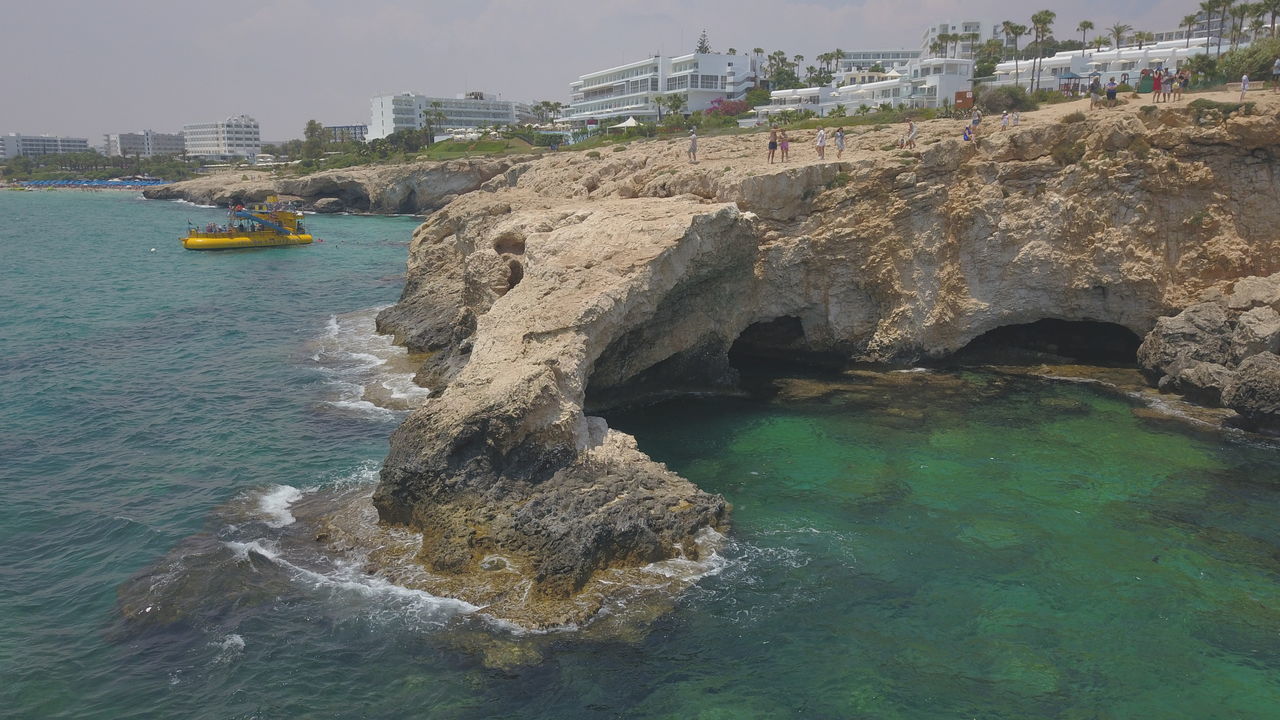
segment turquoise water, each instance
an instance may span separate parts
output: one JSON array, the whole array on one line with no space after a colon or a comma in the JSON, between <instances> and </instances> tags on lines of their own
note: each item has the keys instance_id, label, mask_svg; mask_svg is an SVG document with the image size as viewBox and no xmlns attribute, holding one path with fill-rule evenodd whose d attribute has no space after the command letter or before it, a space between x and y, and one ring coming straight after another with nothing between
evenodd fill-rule
<instances>
[{"instance_id":1,"label":"turquoise water","mask_svg":"<svg viewBox=\"0 0 1280 720\"><path fill-rule=\"evenodd\" d=\"M332 489L368 486L400 414L366 402L406 408L421 398L407 382L407 363L371 331L371 310L396 299L412 219L313 216L308 222L324 243L304 248L205 254L182 251L175 239L187 221L213 222L218 211L102 193L0 193L0 303L0 488L0 708L15 717L230 717L1163 718L1270 717L1280 705L1280 455L1274 445L1147 418L1127 400L1095 387L981 373L901 373L780 381L773 396L678 401L610 417L656 458L734 503L734 528L720 564L665 615L631 636L512 634L444 602L342 573L305 573L284 561L291 510ZM164 620L142 621L122 610L117 592L185 563L183 605L155 610Z\"/></svg>"}]
</instances>

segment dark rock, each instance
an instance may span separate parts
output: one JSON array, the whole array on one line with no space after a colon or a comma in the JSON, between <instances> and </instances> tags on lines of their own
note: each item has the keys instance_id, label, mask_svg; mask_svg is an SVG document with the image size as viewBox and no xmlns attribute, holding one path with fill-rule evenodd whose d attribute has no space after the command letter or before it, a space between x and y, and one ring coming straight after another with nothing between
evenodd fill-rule
<instances>
[{"instance_id":1,"label":"dark rock","mask_svg":"<svg viewBox=\"0 0 1280 720\"><path fill-rule=\"evenodd\" d=\"M1222 399L1224 405L1234 410L1242 416L1248 425L1258 429L1280 429L1280 356L1270 352L1264 352L1247 358L1238 368L1233 379L1224 390Z\"/></svg>"},{"instance_id":2,"label":"dark rock","mask_svg":"<svg viewBox=\"0 0 1280 720\"><path fill-rule=\"evenodd\" d=\"M337 213L342 212L346 209L344 203L337 198L321 198L315 201L312 206L316 213Z\"/></svg>"},{"instance_id":3,"label":"dark rock","mask_svg":"<svg viewBox=\"0 0 1280 720\"><path fill-rule=\"evenodd\" d=\"M1181 394L1196 402L1213 407L1221 406L1222 391L1233 378L1235 373L1223 365L1195 360L1177 360L1168 369L1169 373L1160 379L1158 386L1161 391L1174 392Z\"/></svg>"},{"instance_id":4,"label":"dark rock","mask_svg":"<svg viewBox=\"0 0 1280 720\"><path fill-rule=\"evenodd\" d=\"M1264 352L1276 352L1280 347L1280 314L1269 306L1263 305L1244 312L1237 317L1230 343L1231 362L1240 363L1249 357Z\"/></svg>"},{"instance_id":5,"label":"dark rock","mask_svg":"<svg viewBox=\"0 0 1280 720\"><path fill-rule=\"evenodd\" d=\"M1205 302L1192 306L1175 316L1159 318L1155 327L1146 337L1137 352L1137 359L1140 369L1152 382L1169 373L1168 368L1179 360L1188 361L1193 360L1224 365L1230 362L1231 355L1228 337L1229 317L1223 305L1212 302Z\"/></svg>"}]
</instances>

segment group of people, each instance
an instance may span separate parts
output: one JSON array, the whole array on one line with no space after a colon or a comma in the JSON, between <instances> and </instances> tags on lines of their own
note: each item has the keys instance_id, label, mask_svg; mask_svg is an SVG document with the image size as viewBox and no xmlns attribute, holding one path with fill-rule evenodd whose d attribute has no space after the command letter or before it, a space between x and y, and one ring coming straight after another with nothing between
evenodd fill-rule
<instances>
[{"instance_id":1,"label":"group of people","mask_svg":"<svg viewBox=\"0 0 1280 720\"><path fill-rule=\"evenodd\" d=\"M767 147L767 155L769 164L773 164L776 157L781 163L789 159L790 143L786 130L772 126L769 133ZM841 158L846 146L846 140L844 131L842 127L836 128L829 137L826 128L820 126L815 137L815 147L819 160L825 159L826 148L829 140L835 146L837 159Z\"/></svg>"},{"instance_id":2,"label":"group of people","mask_svg":"<svg viewBox=\"0 0 1280 720\"><path fill-rule=\"evenodd\" d=\"M1182 70L1175 74L1171 70L1166 68L1162 73L1159 69L1153 72L1153 81L1152 90L1153 102L1166 102L1181 100L1183 91L1189 82L1190 77L1188 71Z\"/></svg>"}]
</instances>

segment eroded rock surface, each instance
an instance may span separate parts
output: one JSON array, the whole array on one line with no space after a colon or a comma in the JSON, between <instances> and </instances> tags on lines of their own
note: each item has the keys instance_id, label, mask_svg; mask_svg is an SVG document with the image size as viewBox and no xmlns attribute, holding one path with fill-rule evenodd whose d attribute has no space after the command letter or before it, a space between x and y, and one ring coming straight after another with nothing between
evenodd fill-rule
<instances>
[{"instance_id":1,"label":"eroded rock surface","mask_svg":"<svg viewBox=\"0 0 1280 720\"><path fill-rule=\"evenodd\" d=\"M1228 293L1210 293L1213 299L1193 305L1174 316L1160 318L1139 349L1138 360L1145 374L1162 389L1181 393L1206 404L1223 405L1237 411L1249 428L1274 430L1280 427L1280 375L1276 374L1273 361L1280 348L1280 272L1267 277L1245 277L1235 282Z\"/></svg>"},{"instance_id":2,"label":"eroded rock surface","mask_svg":"<svg viewBox=\"0 0 1280 720\"><path fill-rule=\"evenodd\" d=\"M739 355L836 358L842 361L901 361L949 355L990 329L1049 318L1114 323L1142 335L1207 292L1222 295L1238 277L1276 272L1273 164L1280 130L1275 114L1209 119L1170 109L1154 113L1097 113L1084 122L1031 124L987 137L978 149L953 137L949 123L927 123L917 153L881 150L898 129L854 130L845 161L765 165L759 135L704 139L699 164L685 163L681 143L646 142L613 152L556 154L504 171L436 213L415 232L403 298L379 316L379 327L427 356L418 378L436 392L396 433L373 501L384 521L422 533L421 559L463 600L495 554L520 567L549 624L589 616L601 571L699 552L692 539L703 528L724 528L727 507L654 462L592 412L680 391L724 390L737 380L728 353L740 335ZM1176 320L1143 350L1160 368L1175 365L1178 387L1214 398L1241 358L1271 343L1270 288L1250 286L1246 308L1243 287Z\"/></svg>"},{"instance_id":3,"label":"eroded rock surface","mask_svg":"<svg viewBox=\"0 0 1280 720\"><path fill-rule=\"evenodd\" d=\"M512 158L455 160L443 162L427 161L395 165L357 167L319 172L300 177L277 177L269 172L251 170L226 172L144 190L143 195L150 199L182 199L199 204L226 206L237 203L260 202L273 195L294 201L304 208L326 213L347 212L386 214L411 214L428 212L443 206L458 195L476 190L489 180L528 160L530 156L513 156Z\"/></svg>"}]
</instances>

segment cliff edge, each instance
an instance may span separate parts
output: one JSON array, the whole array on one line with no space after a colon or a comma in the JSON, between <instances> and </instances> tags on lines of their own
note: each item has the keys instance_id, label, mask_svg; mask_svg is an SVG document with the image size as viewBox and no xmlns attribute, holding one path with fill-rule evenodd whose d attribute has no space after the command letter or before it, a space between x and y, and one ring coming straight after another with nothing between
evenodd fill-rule
<instances>
[{"instance_id":1,"label":"cliff edge","mask_svg":"<svg viewBox=\"0 0 1280 720\"><path fill-rule=\"evenodd\" d=\"M916 152L895 149L899 128L852 129L844 158L817 161L804 131L792 140L797 162L765 164L762 134L703 139L700 163L686 162L683 142L645 142L602 154L562 153L507 169L433 214L414 234L402 300L379 315L379 328L428 356L418 378L436 392L395 434L373 501L383 521L421 533L420 559L432 576L423 586L490 603L497 615L543 626L580 622L600 608L603 573L707 552L694 538L728 523L728 507L642 454L631 439L592 414L600 409L677 392L726 389L737 381L732 358L804 357L903 362L952 354L988 330L1046 319L1112 322L1142 337L1166 316L1238 278L1280 271L1276 245L1280 104L1269 100L1248 111L1222 106L1131 108L1067 118L1068 107L1026 116L1023 126L984 136L977 147L959 140L959 121L926 122ZM497 570L514 573L503 591L468 596Z\"/></svg>"}]
</instances>

